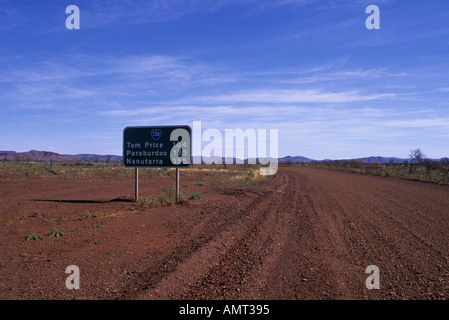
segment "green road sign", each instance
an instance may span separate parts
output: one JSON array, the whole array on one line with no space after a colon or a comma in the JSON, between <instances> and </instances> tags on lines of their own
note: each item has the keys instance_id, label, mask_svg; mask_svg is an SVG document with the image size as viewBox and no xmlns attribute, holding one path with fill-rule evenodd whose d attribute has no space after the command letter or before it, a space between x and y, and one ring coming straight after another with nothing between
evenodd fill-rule
<instances>
[{"instance_id":1,"label":"green road sign","mask_svg":"<svg viewBox=\"0 0 449 320\"><path fill-rule=\"evenodd\" d=\"M123 132L123 162L126 167L161 167L182 168L191 166L191 139L192 135L190 126L168 126L146 127L126 127Z\"/></svg>"}]
</instances>

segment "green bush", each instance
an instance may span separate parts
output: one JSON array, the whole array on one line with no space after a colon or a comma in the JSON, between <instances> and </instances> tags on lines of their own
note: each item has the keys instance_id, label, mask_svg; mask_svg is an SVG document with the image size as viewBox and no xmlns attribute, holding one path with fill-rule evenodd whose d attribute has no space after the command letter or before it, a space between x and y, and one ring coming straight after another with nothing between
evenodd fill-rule
<instances>
[{"instance_id":1,"label":"green bush","mask_svg":"<svg viewBox=\"0 0 449 320\"><path fill-rule=\"evenodd\" d=\"M190 199L202 199L203 197L203 195L199 192L195 192L191 195Z\"/></svg>"},{"instance_id":2,"label":"green bush","mask_svg":"<svg viewBox=\"0 0 449 320\"><path fill-rule=\"evenodd\" d=\"M49 235L51 237L59 237L64 236L67 232L67 230L59 229L52 229Z\"/></svg>"},{"instance_id":3,"label":"green bush","mask_svg":"<svg viewBox=\"0 0 449 320\"><path fill-rule=\"evenodd\" d=\"M119 276L130 275L136 274L140 274L140 271L136 270L126 270L122 271L119 275Z\"/></svg>"},{"instance_id":4,"label":"green bush","mask_svg":"<svg viewBox=\"0 0 449 320\"><path fill-rule=\"evenodd\" d=\"M38 234L32 233L28 233L30 234L26 237L26 241L35 240L40 240L46 238L43 236Z\"/></svg>"}]
</instances>

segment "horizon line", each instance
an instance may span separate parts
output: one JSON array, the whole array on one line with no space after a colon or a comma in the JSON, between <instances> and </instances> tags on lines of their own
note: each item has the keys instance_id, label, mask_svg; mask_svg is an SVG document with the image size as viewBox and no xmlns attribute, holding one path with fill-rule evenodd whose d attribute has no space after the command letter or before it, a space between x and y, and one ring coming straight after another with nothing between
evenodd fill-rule
<instances>
[{"instance_id":1,"label":"horizon line","mask_svg":"<svg viewBox=\"0 0 449 320\"><path fill-rule=\"evenodd\" d=\"M405 161L411 158L409 157L404 157L374 155L358 157L338 158L337 159L328 157L322 159L318 159L310 158L305 156L299 155L292 156L292 155L278 156L277 159L292 158L304 158L311 161L328 161L326 160L334 161L355 160L364 159L375 158L396 159ZM5 155L1 153L12 152L18 154L22 154L32 152L45 152L52 153L57 155L66 156L91 156L106 157L110 156L123 158L123 155L111 154L84 153L60 153L55 151L31 149L27 151L4 150L0 150L0 157ZM255 157L241 159L241 158L232 157L232 159L239 160L264 159L275 159L267 156L267 157ZM196 158L201 157L201 159L208 158L215 158L215 156L192 155L191 158ZM429 158L432 160L439 160L448 157L444 156L439 158ZM225 159L229 159L230 157L221 156L217 156L218 158Z\"/></svg>"}]
</instances>

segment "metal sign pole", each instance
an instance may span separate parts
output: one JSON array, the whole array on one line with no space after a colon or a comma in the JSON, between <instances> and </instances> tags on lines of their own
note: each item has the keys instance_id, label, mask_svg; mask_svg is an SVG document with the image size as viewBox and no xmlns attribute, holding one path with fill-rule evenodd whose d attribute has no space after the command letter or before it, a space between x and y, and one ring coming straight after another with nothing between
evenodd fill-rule
<instances>
[{"instance_id":1,"label":"metal sign pole","mask_svg":"<svg viewBox=\"0 0 449 320\"><path fill-rule=\"evenodd\" d=\"M135 170L135 201L138 202L138 197L139 193L138 188L139 170L140 169L136 167Z\"/></svg>"},{"instance_id":2,"label":"metal sign pole","mask_svg":"<svg viewBox=\"0 0 449 320\"><path fill-rule=\"evenodd\" d=\"M179 168L176 168L176 203L179 203Z\"/></svg>"}]
</instances>

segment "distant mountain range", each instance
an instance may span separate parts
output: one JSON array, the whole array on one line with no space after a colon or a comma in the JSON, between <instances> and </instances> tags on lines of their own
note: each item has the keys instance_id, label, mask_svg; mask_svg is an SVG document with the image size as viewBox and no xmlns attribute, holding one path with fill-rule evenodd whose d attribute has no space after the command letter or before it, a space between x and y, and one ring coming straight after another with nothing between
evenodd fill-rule
<instances>
[{"instance_id":1,"label":"distant mountain range","mask_svg":"<svg viewBox=\"0 0 449 320\"><path fill-rule=\"evenodd\" d=\"M5 160L12 161L16 160L29 161L87 161L110 162L122 162L122 156L112 155L82 154L71 155L65 154L60 154L53 152L32 150L26 152L4 151L0 151L0 161ZM289 162L294 163L302 163L300 162L308 163L314 161L318 162L325 161L350 160L361 161L367 163L378 163L380 164L393 162L396 163L401 163L409 159L390 157L375 156L351 159L334 159L316 160L301 156L286 156L278 159L278 163L285 163ZM210 163L210 158L205 159L198 156L193 156L193 163ZM231 162L231 159L222 157L221 159L223 164L227 160L226 162ZM220 160L220 158L215 158L215 160ZM232 159L233 163L236 159ZM248 162L248 159L243 162Z\"/></svg>"},{"instance_id":2,"label":"distant mountain range","mask_svg":"<svg viewBox=\"0 0 449 320\"><path fill-rule=\"evenodd\" d=\"M378 163L380 164L393 162L394 163L401 163L407 160L407 161L410 159L403 159L395 157L390 157L374 156L361 158L347 159L333 159L315 160L300 156L285 156L287 157L279 158L279 163L285 163L289 161L292 163L298 163L302 162L306 163L314 161L320 162L323 161L330 161L345 160L349 161L349 160L365 162L366 163Z\"/></svg>"},{"instance_id":3,"label":"distant mountain range","mask_svg":"<svg viewBox=\"0 0 449 320\"><path fill-rule=\"evenodd\" d=\"M56 152L31 150L31 151L26 152L4 151L0 151L0 161L5 159L9 161L17 160L42 161L97 161L101 162L112 161L122 161L122 157L115 155L107 155L85 154L70 155L62 154L54 153Z\"/></svg>"}]
</instances>

